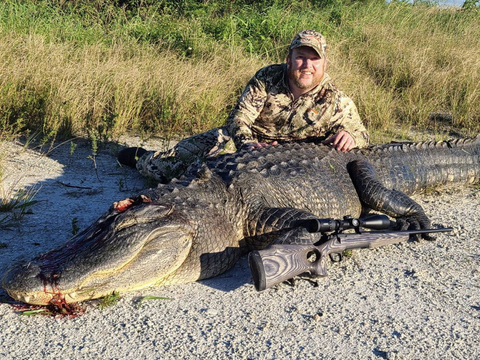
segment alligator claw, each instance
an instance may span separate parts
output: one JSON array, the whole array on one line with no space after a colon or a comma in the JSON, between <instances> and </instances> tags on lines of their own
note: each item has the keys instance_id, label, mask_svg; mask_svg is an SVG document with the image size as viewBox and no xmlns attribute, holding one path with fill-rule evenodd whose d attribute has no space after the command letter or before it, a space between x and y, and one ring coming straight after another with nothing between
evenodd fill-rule
<instances>
[{"instance_id":1,"label":"alligator claw","mask_svg":"<svg viewBox=\"0 0 480 360\"><path fill-rule=\"evenodd\" d=\"M431 224L429 219L425 216L426 217L414 216L407 216L405 217L401 217L396 219L395 225L393 226L394 230L401 230L399 231L408 230L416 230L427 229L431 228ZM437 238L429 234L421 234L421 238L425 240L433 241ZM419 240L417 235L411 235L411 240L415 241Z\"/></svg>"}]
</instances>

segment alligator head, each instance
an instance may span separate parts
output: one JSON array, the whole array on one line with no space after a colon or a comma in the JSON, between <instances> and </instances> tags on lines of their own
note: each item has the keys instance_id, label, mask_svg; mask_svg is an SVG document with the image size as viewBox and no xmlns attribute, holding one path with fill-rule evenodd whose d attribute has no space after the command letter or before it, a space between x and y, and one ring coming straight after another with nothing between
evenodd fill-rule
<instances>
[{"instance_id":1,"label":"alligator head","mask_svg":"<svg viewBox=\"0 0 480 360\"><path fill-rule=\"evenodd\" d=\"M111 209L88 228L74 237L65 246L36 257L27 263L14 266L4 277L3 286L12 298L31 304L45 305L53 301L76 302L97 298L110 294L115 291L131 291L160 283L182 265L190 251L194 231L190 222L182 211L177 211L174 205L157 204L143 195L114 204Z\"/></svg>"}]
</instances>

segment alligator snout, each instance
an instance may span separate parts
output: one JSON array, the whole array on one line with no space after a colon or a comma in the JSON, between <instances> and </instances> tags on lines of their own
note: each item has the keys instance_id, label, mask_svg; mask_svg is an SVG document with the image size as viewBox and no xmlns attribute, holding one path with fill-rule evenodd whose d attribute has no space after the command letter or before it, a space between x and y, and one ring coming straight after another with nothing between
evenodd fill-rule
<instances>
[{"instance_id":1,"label":"alligator snout","mask_svg":"<svg viewBox=\"0 0 480 360\"><path fill-rule=\"evenodd\" d=\"M190 223L182 213L175 211L173 206L156 204L152 202L141 202L120 210L113 208L88 228L73 238L64 246L36 257L29 262L13 266L4 276L2 285L14 299L31 304L45 305L54 300L61 300L67 303L76 302L97 298L110 294L115 291L131 291L157 284L178 268L188 255L192 243L193 233ZM151 266L152 262L157 264L153 272Z\"/></svg>"}]
</instances>

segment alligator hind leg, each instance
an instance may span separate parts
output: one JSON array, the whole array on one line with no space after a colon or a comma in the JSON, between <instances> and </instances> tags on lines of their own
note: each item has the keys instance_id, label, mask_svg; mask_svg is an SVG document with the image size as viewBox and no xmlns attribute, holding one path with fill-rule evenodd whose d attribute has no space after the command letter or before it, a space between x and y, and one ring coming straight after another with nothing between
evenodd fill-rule
<instances>
[{"instance_id":1,"label":"alligator hind leg","mask_svg":"<svg viewBox=\"0 0 480 360\"><path fill-rule=\"evenodd\" d=\"M394 189L388 189L377 179L374 168L367 161L357 160L348 164L348 171L361 201L367 207L384 213L399 220L402 228L419 229L423 229L430 228L431 223L421 206L408 196L402 192Z\"/></svg>"}]
</instances>

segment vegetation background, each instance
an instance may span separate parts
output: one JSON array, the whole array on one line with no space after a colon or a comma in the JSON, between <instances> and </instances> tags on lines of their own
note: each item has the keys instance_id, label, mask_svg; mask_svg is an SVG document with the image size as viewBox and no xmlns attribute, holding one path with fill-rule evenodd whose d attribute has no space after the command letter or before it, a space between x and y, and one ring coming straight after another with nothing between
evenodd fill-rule
<instances>
[{"instance_id":1,"label":"vegetation background","mask_svg":"<svg viewBox=\"0 0 480 360\"><path fill-rule=\"evenodd\" d=\"M135 133L145 137L155 135L167 138L188 136L223 124L249 78L260 68L268 64L284 61L289 42L297 31L311 27L323 33L328 41L328 71L340 88L353 98L375 142L413 138L412 129L432 132L435 136L448 137L453 130L463 135L478 133L480 129L480 11L479 1L467 0L462 8L439 7L433 2L424 1L416 2L372 0L355 1L351 0L240 0L4 0L0 5L0 138L5 139L24 134L44 141L81 135L97 139L116 139L125 133Z\"/></svg>"}]
</instances>

